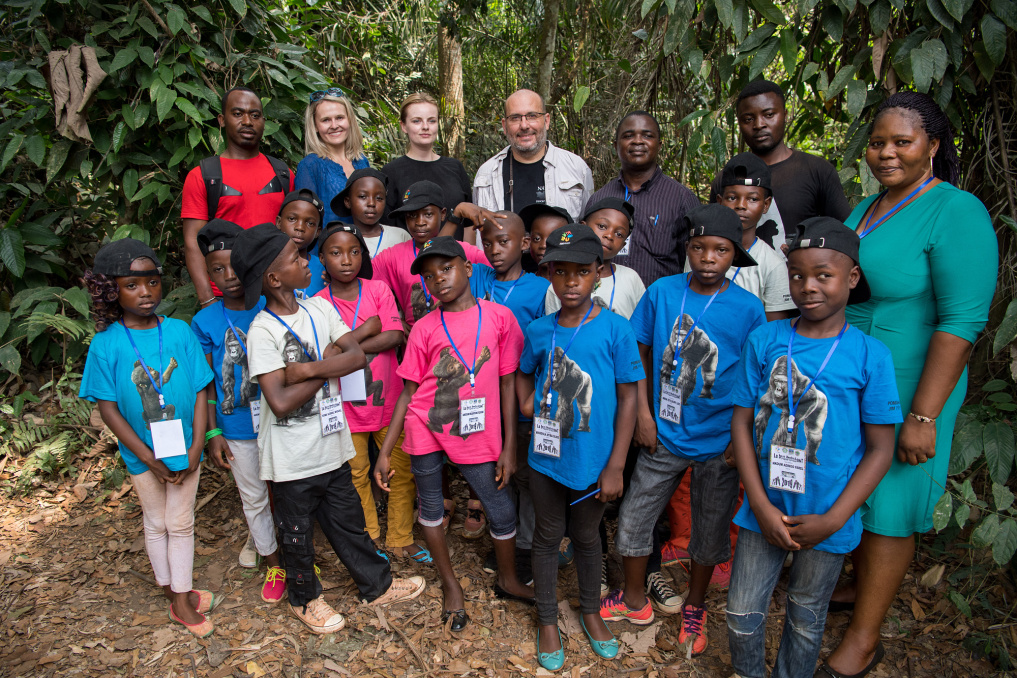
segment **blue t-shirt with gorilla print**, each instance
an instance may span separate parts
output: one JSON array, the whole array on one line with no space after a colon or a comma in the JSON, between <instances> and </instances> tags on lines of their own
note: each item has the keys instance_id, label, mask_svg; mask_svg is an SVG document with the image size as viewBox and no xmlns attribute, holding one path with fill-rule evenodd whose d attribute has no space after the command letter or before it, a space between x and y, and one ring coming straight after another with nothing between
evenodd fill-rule
<instances>
[{"instance_id":1,"label":"blue t-shirt with gorilla print","mask_svg":"<svg viewBox=\"0 0 1017 678\"><path fill-rule=\"evenodd\" d=\"M732 406L731 395L743 346L752 330L766 322L762 303L756 296L728 282L703 314L711 297L686 288L692 273L660 278L649 287L630 318L637 342L652 347L651 379L654 387L654 401L651 405L656 421L659 441L673 454L701 462L723 453L729 443ZM660 416L662 383L672 385L678 390L682 403L678 424ZM691 337L683 342L677 366L673 366L675 349L678 340L698 318ZM680 313L684 313L684 322L678 323ZM686 300L682 311L683 295Z\"/></svg>"}]
</instances>

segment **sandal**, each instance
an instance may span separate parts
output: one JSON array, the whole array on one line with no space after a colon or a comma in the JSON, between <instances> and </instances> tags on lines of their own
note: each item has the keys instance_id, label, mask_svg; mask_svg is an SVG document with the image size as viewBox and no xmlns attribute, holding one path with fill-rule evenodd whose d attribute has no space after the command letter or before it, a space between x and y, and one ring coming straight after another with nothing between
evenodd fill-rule
<instances>
[{"instance_id":1,"label":"sandal","mask_svg":"<svg viewBox=\"0 0 1017 678\"><path fill-rule=\"evenodd\" d=\"M883 659L885 655L885 649L881 641L876 648L872 659L867 666L863 668L860 672L853 674L843 674L833 669L824 660L815 672L813 678L865 678Z\"/></svg>"},{"instance_id":2,"label":"sandal","mask_svg":"<svg viewBox=\"0 0 1017 678\"><path fill-rule=\"evenodd\" d=\"M407 552L406 547L397 547L392 549L393 553L399 557L404 557L420 564L431 564L434 562L431 554L427 548L414 544L419 550L415 553L411 554Z\"/></svg>"},{"instance_id":3,"label":"sandal","mask_svg":"<svg viewBox=\"0 0 1017 678\"><path fill-rule=\"evenodd\" d=\"M200 590L192 589L191 593L198 595L199 601L196 607L196 611L203 614L211 611L215 608L216 599L213 592L206 590Z\"/></svg>"},{"instance_id":4,"label":"sandal","mask_svg":"<svg viewBox=\"0 0 1017 678\"><path fill-rule=\"evenodd\" d=\"M197 624L188 624L185 622L174 613L171 602L168 612L170 620L178 623L184 626L190 633L199 638L205 638L211 635L214 631L215 627L209 620L202 615L202 621Z\"/></svg>"}]
</instances>

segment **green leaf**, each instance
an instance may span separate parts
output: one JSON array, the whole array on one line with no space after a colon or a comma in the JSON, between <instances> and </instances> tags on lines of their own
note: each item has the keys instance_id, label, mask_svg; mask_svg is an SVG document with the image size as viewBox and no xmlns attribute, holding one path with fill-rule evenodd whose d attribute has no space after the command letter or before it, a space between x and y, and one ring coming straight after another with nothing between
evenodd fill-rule
<instances>
[{"instance_id":1,"label":"green leaf","mask_svg":"<svg viewBox=\"0 0 1017 678\"><path fill-rule=\"evenodd\" d=\"M992 543L1000 529L999 517L994 513L989 513L977 527L972 531L970 540L973 545L978 548L983 548Z\"/></svg>"},{"instance_id":2,"label":"green leaf","mask_svg":"<svg viewBox=\"0 0 1017 678\"><path fill-rule=\"evenodd\" d=\"M137 191L139 179L138 170L131 168L124 172L122 179L122 183L124 194L128 201L131 201L133 196Z\"/></svg>"},{"instance_id":3,"label":"green leaf","mask_svg":"<svg viewBox=\"0 0 1017 678\"><path fill-rule=\"evenodd\" d=\"M997 379L992 379L981 387L982 391L990 393L1001 391L1008 388L1009 384L1005 380Z\"/></svg>"},{"instance_id":4,"label":"green leaf","mask_svg":"<svg viewBox=\"0 0 1017 678\"><path fill-rule=\"evenodd\" d=\"M157 119L161 122L167 116L172 109L177 99L177 93L174 89L167 87L159 88L156 104Z\"/></svg>"},{"instance_id":5,"label":"green leaf","mask_svg":"<svg viewBox=\"0 0 1017 678\"><path fill-rule=\"evenodd\" d=\"M691 122L704 116L708 115L712 112L708 109L702 109L689 114L682 119L679 123L678 127L682 127Z\"/></svg>"},{"instance_id":6,"label":"green leaf","mask_svg":"<svg viewBox=\"0 0 1017 678\"><path fill-rule=\"evenodd\" d=\"M193 13L197 15L201 18L208 23L213 23L213 19L211 14L207 8L201 5L195 5L190 8Z\"/></svg>"},{"instance_id":7,"label":"green leaf","mask_svg":"<svg viewBox=\"0 0 1017 678\"><path fill-rule=\"evenodd\" d=\"M686 23L675 19L669 20L668 28L665 34L662 46L662 51L665 56L670 56L678 46L686 28Z\"/></svg>"},{"instance_id":8,"label":"green leaf","mask_svg":"<svg viewBox=\"0 0 1017 678\"><path fill-rule=\"evenodd\" d=\"M202 133L201 128L197 127L191 127L188 131L188 143L190 148L194 148L200 144L202 137Z\"/></svg>"},{"instance_id":9,"label":"green leaf","mask_svg":"<svg viewBox=\"0 0 1017 678\"><path fill-rule=\"evenodd\" d=\"M1011 29L1017 31L1017 3L1013 0L991 0L990 5L993 13L1007 25Z\"/></svg>"},{"instance_id":10,"label":"green leaf","mask_svg":"<svg viewBox=\"0 0 1017 678\"><path fill-rule=\"evenodd\" d=\"M138 129L147 121L151 106L149 102L140 102L134 110L133 115L134 129Z\"/></svg>"},{"instance_id":11,"label":"green leaf","mask_svg":"<svg viewBox=\"0 0 1017 678\"><path fill-rule=\"evenodd\" d=\"M993 342L993 356L997 354L1005 347L1017 338L1017 299L1013 299L1009 304L1007 308L1003 319L997 329Z\"/></svg>"},{"instance_id":12,"label":"green leaf","mask_svg":"<svg viewBox=\"0 0 1017 678\"><path fill-rule=\"evenodd\" d=\"M246 15L247 11L247 7L246 0L229 0L229 3L235 12L242 18Z\"/></svg>"},{"instance_id":13,"label":"green leaf","mask_svg":"<svg viewBox=\"0 0 1017 678\"><path fill-rule=\"evenodd\" d=\"M869 8L869 23L872 30L873 36L881 36L887 29L891 15L891 7L887 0L878 0Z\"/></svg>"},{"instance_id":14,"label":"green leaf","mask_svg":"<svg viewBox=\"0 0 1017 678\"><path fill-rule=\"evenodd\" d=\"M62 288L47 286L49 287L42 287L28 288L20 291L11 299L10 306L12 310L16 310L14 317L22 315L30 310L30 304L40 300L53 298L63 292Z\"/></svg>"},{"instance_id":15,"label":"green leaf","mask_svg":"<svg viewBox=\"0 0 1017 678\"><path fill-rule=\"evenodd\" d=\"M971 619L972 615L970 605L961 593L955 590L951 589L947 595L948 598L962 614Z\"/></svg>"},{"instance_id":16,"label":"green leaf","mask_svg":"<svg viewBox=\"0 0 1017 678\"><path fill-rule=\"evenodd\" d=\"M0 311L0 337L4 337L3 336L10 324L11 314L7 312Z\"/></svg>"},{"instance_id":17,"label":"green leaf","mask_svg":"<svg viewBox=\"0 0 1017 678\"><path fill-rule=\"evenodd\" d=\"M926 5L934 18L942 25L946 28L952 30L955 24L953 17L946 10L941 0L927 0Z\"/></svg>"},{"instance_id":18,"label":"green leaf","mask_svg":"<svg viewBox=\"0 0 1017 678\"><path fill-rule=\"evenodd\" d=\"M782 11L770 0L750 0L751 4L756 10L760 16L769 21L779 25L784 24L786 19Z\"/></svg>"},{"instance_id":19,"label":"green leaf","mask_svg":"<svg viewBox=\"0 0 1017 678\"><path fill-rule=\"evenodd\" d=\"M134 47L125 47L116 53L112 62L107 71L111 74L116 71L121 69L134 62L134 60L138 58L138 53Z\"/></svg>"},{"instance_id":20,"label":"green leaf","mask_svg":"<svg viewBox=\"0 0 1017 678\"><path fill-rule=\"evenodd\" d=\"M948 525L953 512L953 500L950 492L944 492L934 507L933 518L933 527L938 533Z\"/></svg>"},{"instance_id":21,"label":"green leaf","mask_svg":"<svg viewBox=\"0 0 1017 678\"><path fill-rule=\"evenodd\" d=\"M137 202L157 191L163 184L160 182L152 180L150 181L137 192L132 198L132 202Z\"/></svg>"},{"instance_id":22,"label":"green leaf","mask_svg":"<svg viewBox=\"0 0 1017 678\"><path fill-rule=\"evenodd\" d=\"M949 59L948 53L945 46L939 39L934 38L925 42L923 47L930 56L932 60L933 68L933 79L937 81L941 80L945 74Z\"/></svg>"},{"instance_id":23,"label":"green leaf","mask_svg":"<svg viewBox=\"0 0 1017 678\"><path fill-rule=\"evenodd\" d=\"M784 68L787 73L793 73L797 62L798 43L793 30L786 28L781 31L780 40L780 49Z\"/></svg>"},{"instance_id":24,"label":"green leaf","mask_svg":"<svg viewBox=\"0 0 1017 678\"><path fill-rule=\"evenodd\" d=\"M171 34L175 34L184 28L187 23L186 15L183 10L176 6L171 6L167 14L167 24Z\"/></svg>"},{"instance_id":25,"label":"green leaf","mask_svg":"<svg viewBox=\"0 0 1017 678\"><path fill-rule=\"evenodd\" d=\"M853 119L858 119L864 108L867 96L867 91L866 82L859 80L851 80L847 85L846 106L849 116Z\"/></svg>"},{"instance_id":26,"label":"green leaf","mask_svg":"<svg viewBox=\"0 0 1017 678\"><path fill-rule=\"evenodd\" d=\"M37 166L41 168L45 154L45 143L41 135L31 135L25 139L25 149L29 159Z\"/></svg>"},{"instance_id":27,"label":"green leaf","mask_svg":"<svg viewBox=\"0 0 1017 678\"><path fill-rule=\"evenodd\" d=\"M993 542L992 552L994 561L1001 566L1007 565L1017 550L1017 524L1011 517L1002 522L999 532Z\"/></svg>"},{"instance_id":28,"label":"green leaf","mask_svg":"<svg viewBox=\"0 0 1017 678\"><path fill-rule=\"evenodd\" d=\"M912 49L910 56L910 60L913 78L916 89L921 92L927 92L931 86L932 81L935 73L934 55L923 46Z\"/></svg>"},{"instance_id":29,"label":"green leaf","mask_svg":"<svg viewBox=\"0 0 1017 678\"><path fill-rule=\"evenodd\" d=\"M46 181L47 185L51 182L62 168L68 156L72 143L71 141L64 139L54 144L50 151L49 157L46 168Z\"/></svg>"},{"instance_id":30,"label":"green leaf","mask_svg":"<svg viewBox=\"0 0 1017 678\"><path fill-rule=\"evenodd\" d=\"M589 87L584 85L577 88L574 98L573 104L573 108L576 113L580 112L590 96L591 91Z\"/></svg>"},{"instance_id":31,"label":"green leaf","mask_svg":"<svg viewBox=\"0 0 1017 678\"><path fill-rule=\"evenodd\" d=\"M693 75L698 75L701 71L704 58L703 51L698 49L684 51L684 60L690 71ZM627 72L631 73L631 69Z\"/></svg>"},{"instance_id":32,"label":"green leaf","mask_svg":"<svg viewBox=\"0 0 1017 678\"><path fill-rule=\"evenodd\" d=\"M982 436L984 451L990 476L994 482L1005 483L1014 465L1014 434L1012 428L1003 422L996 421L985 424Z\"/></svg>"},{"instance_id":33,"label":"green leaf","mask_svg":"<svg viewBox=\"0 0 1017 678\"><path fill-rule=\"evenodd\" d=\"M18 231L11 228L0 229L0 260L8 270L12 273L15 278L19 278L24 274L25 266L25 252L23 242L21 235Z\"/></svg>"},{"instance_id":34,"label":"green leaf","mask_svg":"<svg viewBox=\"0 0 1017 678\"><path fill-rule=\"evenodd\" d=\"M970 516L971 508L968 504L962 503L958 505L958 506L954 514L954 518L957 525L962 528L965 526Z\"/></svg>"},{"instance_id":35,"label":"green leaf","mask_svg":"<svg viewBox=\"0 0 1017 678\"><path fill-rule=\"evenodd\" d=\"M168 167L174 167L177 165L190 153L191 149L186 146L181 145L175 150L168 163Z\"/></svg>"},{"instance_id":36,"label":"green leaf","mask_svg":"<svg viewBox=\"0 0 1017 678\"><path fill-rule=\"evenodd\" d=\"M21 364L21 356L13 345L7 345L0 348L0 367L13 374L19 373Z\"/></svg>"},{"instance_id":37,"label":"green leaf","mask_svg":"<svg viewBox=\"0 0 1017 678\"><path fill-rule=\"evenodd\" d=\"M2 159L0 162L0 171L4 170L20 149L25 139L25 135L18 133L11 134L11 139L5 149Z\"/></svg>"},{"instance_id":38,"label":"green leaf","mask_svg":"<svg viewBox=\"0 0 1017 678\"><path fill-rule=\"evenodd\" d=\"M773 34L776 30L775 24L766 23L753 31L737 48L738 52L743 54L751 52L765 43Z\"/></svg>"},{"instance_id":39,"label":"green leaf","mask_svg":"<svg viewBox=\"0 0 1017 678\"><path fill-rule=\"evenodd\" d=\"M843 15L840 9L836 5L830 4L823 8L822 19L822 24L824 28L833 42L838 43L843 39L844 22Z\"/></svg>"},{"instance_id":40,"label":"green leaf","mask_svg":"<svg viewBox=\"0 0 1017 678\"><path fill-rule=\"evenodd\" d=\"M955 434L952 444L948 474L953 475L958 474L968 469L973 461L983 453L982 435L983 431L983 424L975 419L964 424Z\"/></svg>"},{"instance_id":41,"label":"green leaf","mask_svg":"<svg viewBox=\"0 0 1017 678\"><path fill-rule=\"evenodd\" d=\"M1002 22L994 16L990 14L986 14L982 19L980 23L982 38L985 45L986 53L997 67L1003 62L1005 56L1007 39L1006 32L1006 28Z\"/></svg>"},{"instance_id":42,"label":"green leaf","mask_svg":"<svg viewBox=\"0 0 1017 678\"><path fill-rule=\"evenodd\" d=\"M731 28L733 24L734 12L733 0L716 0L716 7L718 18L723 26L726 28Z\"/></svg>"},{"instance_id":43,"label":"green leaf","mask_svg":"<svg viewBox=\"0 0 1017 678\"><path fill-rule=\"evenodd\" d=\"M711 133L711 145L714 156L718 165L724 165L727 153L724 131L719 127L714 127Z\"/></svg>"},{"instance_id":44,"label":"green leaf","mask_svg":"<svg viewBox=\"0 0 1017 678\"><path fill-rule=\"evenodd\" d=\"M90 298L88 294L83 288L77 287L72 287L62 294L63 299L73 307L78 313L86 318L89 318L89 310Z\"/></svg>"},{"instance_id":45,"label":"green leaf","mask_svg":"<svg viewBox=\"0 0 1017 678\"><path fill-rule=\"evenodd\" d=\"M779 39L775 37L771 37L753 56L749 72L749 79L752 80L763 72L772 62L776 56L779 50Z\"/></svg>"},{"instance_id":46,"label":"green leaf","mask_svg":"<svg viewBox=\"0 0 1017 678\"><path fill-rule=\"evenodd\" d=\"M204 120L194 104L182 97L178 97L175 101L176 107L188 116L200 124L204 123Z\"/></svg>"},{"instance_id":47,"label":"green leaf","mask_svg":"<svg viewBox=\"0 0 1017 678\"><path fill-rule=\"evenodd\" d=\"M79 167L79 176L82 178L88 178L91 173L93 168L93 164L91 160L86 160L82 161Z\"/></svg>"},{"instance_id":48,"label":"green leaf","mask_svg":"<svg viewBox=\"0 0 1017 678\"><path fill-rule=\"evenodd\" d=\"M829 86L825 94L825 99L829 100L839 95L843 90L854 75L855 69L853 65L848 65L841 68L835 75L831 81Z\"/></svg>"},{"instance_id":49,"label":"green leaf","mask_svg":"<svg viewBox=\"0 0 1017 678\"><path fill-rule=\"evenodd\" d=\"M641 8L641 17L645 17L660 0L643 0Z\"/></svg>"},{"instance_id":50,"label":"green leaf","mask_svg":"<svg viewBox=\"0 0 1017 678\"><path fill-rule=\"evenodd\" d=\"M122 121L117 123L112 135L112 149L114 153L117 153L122 147L126 137L126 124Z\"/></svg>"},{"instance_id":51,"label":"green leaf","mask_svg":"<svg viewBox=\"0 0 1017 678\"><path fill-rule=\"evenodd\" d=\"M138 55L142 62L146 64L150 69L155 65L155 54L153 49L148 46L140 46L138 49Z\"/></svg>"},{"instance_id":52,"label":"green leaf","mask_svg":"<svg viewBox=\"0 0 1017 678\"><path fill-rule=\"evenodd\" d=\"M997 483L993 483L992 488L993 499L996 510L1001 512L1010 508L1013 504L1015 497L1011 490L1004 485ZM0 336L2 336L2 331L0 331Z\"/></svg>"},{"instance_id":53,"label":"green leaf","mask_svg":"<svg viewBox=\"0 0 1017 678\"><path fill-rule=\"evenodd\" d=\"M972 7L974 0L943 0L944 7L957 22L963 22L964 16Z\"/></svg>"}]
</instances>

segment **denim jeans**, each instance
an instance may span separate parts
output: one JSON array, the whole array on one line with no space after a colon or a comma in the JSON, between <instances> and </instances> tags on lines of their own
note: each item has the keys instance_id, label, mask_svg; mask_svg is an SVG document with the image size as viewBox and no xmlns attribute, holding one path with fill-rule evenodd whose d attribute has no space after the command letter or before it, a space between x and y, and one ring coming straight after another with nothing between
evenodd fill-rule
<instances>
[{"instance_id":1,"label":"denim jeans","mask_svg":"<svg viewBox=\"0 0 1017 678\"><path fill-rule=\"evenodd\" d=\"M780 576L787 551L771 544L758 532L743 528L740 532L734 559L726 614L730 650L734 672L744 678L766 678L765 654L766 618L773 591ZM838 581L844 555L808 549L795 552L790 572L786 615L779 647L771 678L807 678L813 675L820 652L830 597Z\"/></svg>"},{"instance_id":2,"label":"denim jeans","mask_svg":"<svg viewBox=\"0 0 1017 678\"><path fill-rule=\"evenodd\" d=\"M495 539L509 539L516 535L516 509L509 486L499 489L495 480L496 466L495 461L477 464L457 464L457 467L481 501L489 522L491 536ZM418 521L422 526L441 526L444 513L442 489L442 470L445 458L444 452L438 451L421 455L411 455L411 468L417 484L418 500Z\"/></svg>"}]
</instances>

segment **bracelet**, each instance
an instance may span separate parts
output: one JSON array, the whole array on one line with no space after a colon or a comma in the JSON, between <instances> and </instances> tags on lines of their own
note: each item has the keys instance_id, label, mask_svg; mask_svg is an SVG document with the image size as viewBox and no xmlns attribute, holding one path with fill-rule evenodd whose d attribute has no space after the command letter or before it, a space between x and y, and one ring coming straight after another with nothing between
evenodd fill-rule
<instances>
[{"instance_id":1,"label":"bracelet","mask_svg":"<svg viewBox=\"0 0 1017 678\"><path fill-rule=\"evenodd\" d=\"M217 299L214 295L213 297L207 300L203 301L199 301L199 306L204 306L211 303L215 302Z\"/></svg>"},{"instance_id":2,"label":"bracelet","mask_svg":"<svg viewBox=\"0 0 1017 678\"><path fill-rule=\"evenodd\" d=\"M909 412L908 416L913 418L922 423L930 424L929 423L935 424L937 418L932 418L917 414L913 412Z\"/></svg>"},{"instance_id":3,"label":"bracelet","mask_svg":"<svg viewBox=\"0 0 1017 678\"><path fill-rule=\"evenodd\" d=\"M208 399L206 404L215 405L217 404L217 401L213 399Z\"/></svg>"},{"instance_id":4,"label":"bracelet","mask_svg":"<svg viewBox=\"0 0 1017 678\"><path fill-rule=\"evenodd\" d=\"M209 431L205 434L206 443L212 439L212 438L223 434L223 432L220 428L216 428Z\"/></svg>"}]
</instances>

